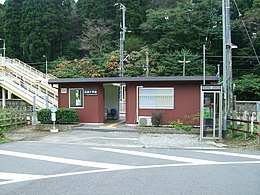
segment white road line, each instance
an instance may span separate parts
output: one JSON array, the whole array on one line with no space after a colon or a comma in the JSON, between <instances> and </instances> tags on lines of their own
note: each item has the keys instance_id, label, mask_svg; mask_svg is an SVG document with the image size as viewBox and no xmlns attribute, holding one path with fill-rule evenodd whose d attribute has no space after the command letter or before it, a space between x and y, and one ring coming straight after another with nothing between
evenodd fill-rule
<instances>
[{"instance_id":1,"label":"white road line","mask_svg":"<svg viewBox=\"0 0 260 195\"><path fill-rule=\"evenodd\" d=\"M0 150L0 154L5 155L18 157L31 159L38 160L53 162L58 163L74 165L82 166L99 168L112 169L123 169L127 168L132 167L132 166L116 164L103 163L90 161L77 160L64 158L47 156L42 155L38 155L26 153L17 152L2 150Z\"/></svg>"},{"instance_id":2,"label":"white road line","mask_svg":"<svg viewBox=\"0 0 260 195\"><path fill-rule=\"evenodd\" d=\"M37 176L34 178L32 177L27 179L19 180L15 180L0 182L0 186L3 185L21 182L25 181L36 180L54 178L63 177L80 175L89 174L99 173L106 172L118 171L135 170L143 169L160 168L180 167L199 166L205 166L210 165L208 166L217 165L224 165L243 164L260 164L260 161L241 161L239 162L209 162L208 164L202 163L186 163L172 164L154 165L142 166L130 167L123 169L107 169L91 170L87 171L75 172L66 173L50 175L42 176Z\"/></svg>"},{"instance_id":3,"label":"white road line","mask_svg":"<svg viewBox=\"0 0 260 195\"><path fill-rule=\"evenodd\" d=\"M260 156L258 155L243 154L237 153L226 152L220 151L196 151L194 152L204 153L213 154L222 155L229 156L240 157L245 158L256 159L260 159Z\"/></svg>"},{"instance_id":4,"label":"white road line","mask_svg":"<svg viewBox=\"0 0 260 195\"><path fill-rule=\"evenodd\" d=\"M20 180L35 179L41 178L44 176L42 175L36 175L28 174L12 173L0 172L0 179L3 180Z\"/></svg>"},{"instance_id":5,"label":"white road line","mask_svg":"<svg viewBox=\"0 0 260 195\"><path fill-rule=\"evenodd\" d=\"M202 163L200 164L206 163L206 164L214 162L214 161L205 160L190 158L183 157L173 156L158 154L142 152L126 150L110 148L99 148L93 147L93 149L105 151L117 153L120 153L125 154L138 156L145 157L160 159L167 160L183 162L190 163Z\"/></svg>"}]
</instances>

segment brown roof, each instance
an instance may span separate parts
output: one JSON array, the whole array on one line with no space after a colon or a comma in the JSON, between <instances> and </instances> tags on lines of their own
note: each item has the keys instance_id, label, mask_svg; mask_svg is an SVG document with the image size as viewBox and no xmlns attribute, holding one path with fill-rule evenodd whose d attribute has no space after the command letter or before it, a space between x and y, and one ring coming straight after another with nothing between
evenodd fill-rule
<instances>
[{"instance_id":1,"label":"brown roof","mask_svg":"<svg viewBox=\"0 0 260 195\"><path fill-rule=\"evenodd\" d=\"M49 84L53 84L72 83L116 83L135 82L150 82L173 81L179 81L186 82L193 81L202 82L203 80L203 76L171 76L169 77L115 77L95 78L67 78L51 79L49 80ZM207 76L206 79L206 81L211 82L217 82L218 80L219 79L215 76Z\"/></svg>"}]
</instances>

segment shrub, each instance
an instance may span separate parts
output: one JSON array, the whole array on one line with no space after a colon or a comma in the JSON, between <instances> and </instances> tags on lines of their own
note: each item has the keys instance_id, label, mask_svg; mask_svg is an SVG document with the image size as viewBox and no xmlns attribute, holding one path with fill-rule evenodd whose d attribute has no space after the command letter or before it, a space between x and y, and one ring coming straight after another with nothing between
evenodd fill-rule
<instances>
[{"instance_id":1,"label":"shrub","mask_svg":"<svg viewBox=\"0 0 260 195\"><path fill-rule=\"evenodd\" d=\"M38 121L39 121L43 124L48 124L52 123L51 118L51 113L50 109L41 109L41 110L37 112L37 117Z\"/></svg>"},{"instance_id":2,"label":"shrub","mask_svg":"<svg viewBox=\"0 0 260 195\"><path fill-rule=\"evenodd\" d=\"M153 125L158 127L159 126L163 123L162 122L163 114L160 112L153 112L152 115L152 123Z\"/></svg>"},{"instance_id":3,"label":"shrub","mask_svg":"<svg viewBox=\"0 0 260 195\"><path fill-rule=\"evenodd\" d=\"M173 121L171 121L170 124L172 127L178 130L182 130L189 131L192 129L192 126L188 125L184 125L184 122L178 119L179 120Z\"/></svg>"},{"instance_id":4,"label":"shrub","mask_svg":"<svg viewBox=\"0 0 260 195\"><path fill-rule=\"evenodd\" d=\"M78 122L79 119L77 111L75 109L67 108L58 108L56 114L56 123L59 124L70 124L76 122ZM39 121L43 124L51 124L52 122L51 117L51 113L50 109L43 109L37 112L37 117Z\"/></svg>"},{"instance_id":5,"label":"shrub","mask_svg":"<svg viewBox=\"0 0 260 195\"><path fill-rule=\"evenodd\" d=\"M57 110L56 115L56 123L63 124L68 124L76 122L78 122L79 119L77 111L75 109L67 108L61 108Z\"/></svg>"}]
</instances>

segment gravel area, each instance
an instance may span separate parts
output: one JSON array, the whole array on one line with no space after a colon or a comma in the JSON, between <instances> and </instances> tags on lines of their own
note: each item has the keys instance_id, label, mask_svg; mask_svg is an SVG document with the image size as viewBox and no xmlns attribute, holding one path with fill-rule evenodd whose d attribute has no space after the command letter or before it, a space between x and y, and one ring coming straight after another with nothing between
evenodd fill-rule
<instances>
[{"instance_id":1,"label":"gravel area","mask_svg":"<svg viewBox=\"0 0 260 195\"><path fill-rule=\"evenodd\" d=\"M216 147L214 146L212 141L199 141L199 137L198 135L180 134L144 134L140 136L140 141L144 143L145 147L149 148L150 147L172 148L212 148Z\"/></svg>"},{"instance_id":2,"label":"gravel area","mask_svg":"<svg viewBox=\"0 0 260 195\"><path fill-rule=\"evenodd\" d=\"M7 137L14 141L35 141L78 144L120 147L135 147L158 148L193 148L204 149L225 148L229 148L241 150L260 150L260 143L256 140L247 140L247 141L231 139L226 139L222 142L206 141L199 141L199 135L193 134L139 134L136 132L106 132L98 131L75 130L65 131L57 133L52 133L48 131L43 131L35 130L35 126L26 126L18 129L7 131Z\"/></svg>"}]
</instances>

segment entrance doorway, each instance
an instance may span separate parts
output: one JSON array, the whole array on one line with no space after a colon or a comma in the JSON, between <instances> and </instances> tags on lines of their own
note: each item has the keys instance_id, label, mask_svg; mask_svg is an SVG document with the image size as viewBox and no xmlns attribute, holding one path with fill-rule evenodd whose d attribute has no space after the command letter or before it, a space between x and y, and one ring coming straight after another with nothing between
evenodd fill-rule
<instances>
[{"instance_id":1,"label":"entrance doorway","mask_svg":"<svg viewBox=\"0 0 260 195\"><path fill-rule=\"evenodd\" d=\"M200 140L207 139L221 139L222 131L222 89L221 85L202 85L201 88L201 101L200 122Z\"/></svg>"}]
</instances>

